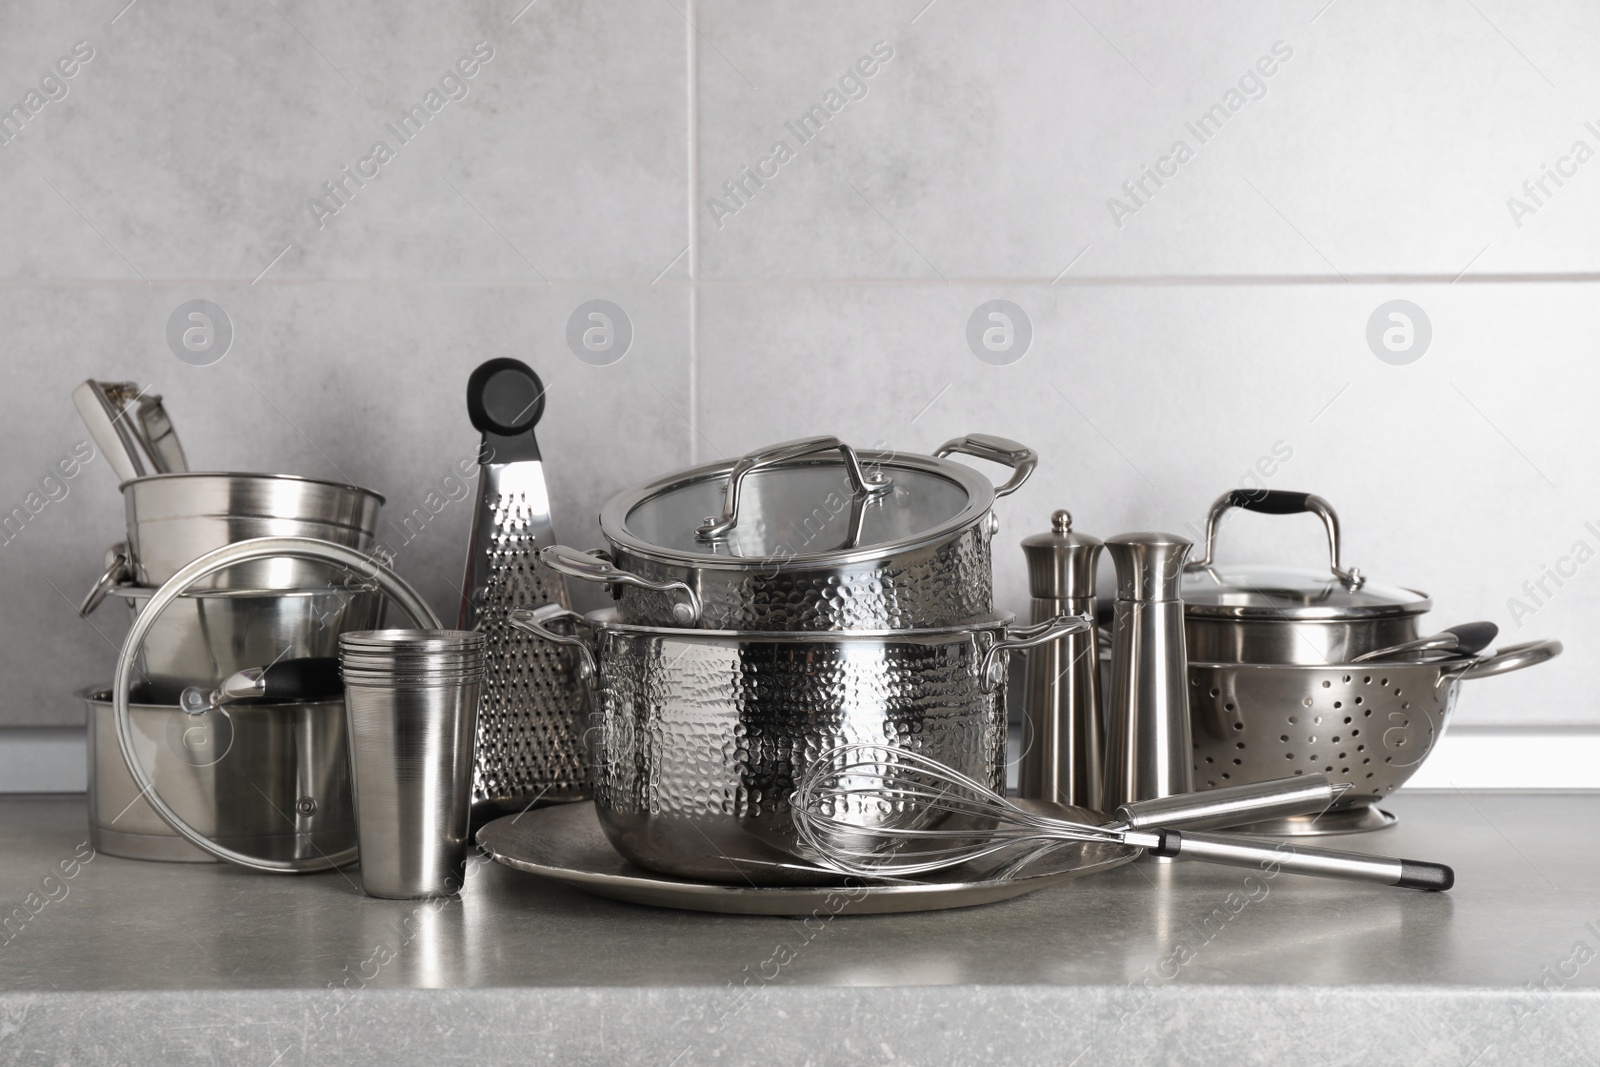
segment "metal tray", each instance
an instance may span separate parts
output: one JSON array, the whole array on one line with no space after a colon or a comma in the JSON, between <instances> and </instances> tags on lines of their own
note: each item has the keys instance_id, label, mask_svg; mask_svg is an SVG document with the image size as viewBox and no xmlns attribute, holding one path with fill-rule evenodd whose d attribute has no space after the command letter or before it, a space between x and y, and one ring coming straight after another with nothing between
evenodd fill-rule
<instances>
[{"instance_id":1,"label":"metal tray","mask_svg":"<svg viewBox=\"0 0 1600 1067\"><path fill-rule=\"evenodd\" d=\"M1015 898L1070 879L1125 864L1140 854L1138 849L1103 843L1071 843L1040 859L1025 875L1010 879L986 878L989 865L960 867L914 884L866 884L842 878L838 884L785 887L754 887L686 881L640 869L618 855L603 833L592 801L533 810L495 820L478 831L477 841L498 863L580 888L595 895L651 906L728 914L784 916L808 915L820 909L833 914L891 914L962 908ZM1048 806L1063 818L1095 818L1093 813L1061 805Z\"/></svg>"}]
</instances>

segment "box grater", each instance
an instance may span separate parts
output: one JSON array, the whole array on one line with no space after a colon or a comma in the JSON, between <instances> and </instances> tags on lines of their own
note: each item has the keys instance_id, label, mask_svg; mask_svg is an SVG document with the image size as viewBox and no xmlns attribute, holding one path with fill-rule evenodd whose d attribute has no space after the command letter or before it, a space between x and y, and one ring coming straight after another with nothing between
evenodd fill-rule
<instances>
[{"instance_id":1,"label":"box grater","mask_svg":"<svg viewBox=\"0 0 1600 1067\"><path fill-rule=\"evenodd\" d=\"M473 825L538 804L579 800L590 795L583 738L588 717L585 690L568 656L555 645L511 627L506 620L508 610L554 604L570 606L564 578L538 562L537 550L555 543L544 469L533 430L546 405L543 383L525 363L502 357L484 363L473 372L468 383L468 410L473 426L482 433L479 492L463 586L460 628L483 631L486 643L486 671L481 690L476 740L472 805Z\"/></svg>"}]
</instances>

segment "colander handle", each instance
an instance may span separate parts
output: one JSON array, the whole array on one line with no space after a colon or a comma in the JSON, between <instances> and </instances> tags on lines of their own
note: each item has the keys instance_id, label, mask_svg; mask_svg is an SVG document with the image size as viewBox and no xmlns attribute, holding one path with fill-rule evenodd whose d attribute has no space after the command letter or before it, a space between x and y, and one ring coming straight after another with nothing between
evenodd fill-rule
<instances>
[{"instance_id":1,"label":"colander handle","mask_svg":"<svg viewBox=\"0 0 1600 1067\"><path fill-rule=\"evenodd\" d=\"M1211 506L1207 519L1204 551L1201 557L1187 564L1186 569L1201 569L1213 563L1216 535L1221 518L1229 510L1234 508L1272 515L1311 513L1320 517L1327 532L1331 572L1351 589L1359 588L1366 580L1358 568L1345 569L1342 565L1339 520L1334 510L1326 500L1316 494L1282 490L1257 490L1235 489L1218 497Z\"/></svg>"},{"instance_id":2,"label":"colander handle","mask_svg":"<svg viewBox=\"0 0 1600 1067\"><path fill-rule=\"evenodd\" d=\"M1543 640L1506 647L1498 650L1492 655L1476 662L1459 675L1462 680L1486 678L1530 667L1554 658L1564 650L1560 640Z\"/></svg>"}]
</instances>

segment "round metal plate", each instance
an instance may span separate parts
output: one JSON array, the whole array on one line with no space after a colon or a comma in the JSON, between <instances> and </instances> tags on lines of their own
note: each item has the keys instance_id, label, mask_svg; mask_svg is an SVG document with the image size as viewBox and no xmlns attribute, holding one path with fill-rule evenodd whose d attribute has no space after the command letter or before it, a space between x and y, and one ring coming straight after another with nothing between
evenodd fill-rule
<instances>
[{"instance_id":1,"label":"round metal plate","mask_svg":"<svg viewBox=\"0 0 1600 1067\"><path fill-rule=\"evenodd\" d=\"M985 878L988 869L956 868L914 884L805 886L789 887L754 887L686 881L637 868L619 857L605 837L592 801L548 807L498 819L479 830L476 841L500 864L581 888L595 895L651 906L727 914L795 916L823 909L835 914L890 914L963 908L1018 897L1066 880L1127 863L1140 853L1138 849L1103 843L1075 843L1061 847L1017 878L1001 880ZM1098 821L1092 812L1060 807L1065 818L1071 812Z\"/></svg>"}]
</instances>

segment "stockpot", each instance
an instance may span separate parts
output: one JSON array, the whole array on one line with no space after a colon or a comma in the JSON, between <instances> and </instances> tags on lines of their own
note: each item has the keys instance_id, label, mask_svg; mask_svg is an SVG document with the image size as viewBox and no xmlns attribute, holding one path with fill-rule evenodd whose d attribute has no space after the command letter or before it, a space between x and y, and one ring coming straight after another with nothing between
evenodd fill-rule
<instances>
[{"instance_id":1,"label":"stockpot","mask_svg":"<svg viewBox=\"0 0 1600 1067\"><path fill-rule=\"evenodd\" d=\"M743 457L681 472L622 493L606 504L599 519L610 551L592 555L561 546L544 549L540 560L567 576L612 586L621 623L720 630L781 631L895 630L955 626L993 611L990 543L996 527L992 503L1022 486L1038 462L1035 452L1011 440L987 435L971 435L946 442L933 456L857 450L835 437L816 437L779 444ZM957 452L1009 466L1012 477L998 488L973 467L946 459Z\"/></svg>"},{"instance_id":2,"label":"stockpot","mask_svg":"<svg viewBox=\"0 0 1600 1067\"><path fill-rule=\"evenodd\" d=\"M137 478L122 484L127 529L125 580L147 587L160 587L190 561L227 544L264 536L307 537L364 551L372 548L383 496L358 486L276 474L236 473L172 473ZM264 559L214 575L201 588L302 589L328 585L328 568L310 560Z\"/></svg>"},{"instance_id":3,"label":"stockpot","mask_svg":"<svg viewBox=\"0 0 1600 1067\"><path fill-rule=\"evenodd\" d=\"M1297 664L1334 664L1347 662L1364 653L1397 645L1418 637L1418 617L1433 606L1425 592L1369 582L1358 568L1344 568L1341 559L1339 519L1329 503L1317 495L1301 492L1236 490L1218 497L1208 514L1204 555L1186 566L1181 589L1184 606L1186 651L1190 662ZM1214 563L1217 529L1225 513L1233 508L1273 515L1309 513L1319 516L1327 533L1330 563L1326 570L1278 565L1221 565Z\"/></svg>"},{"instance_id":4,"label":"stockpot","mask_svg":"<svg viewBox=\"0 0 1600 1067\"><path fill-rule=\"evenodd\" d=\"M1088 629L1086 618L1065 615L1026 629L1013 627L1010 615L991 615L967 625L906 631L762 632L680 629L624 623L613 609L584 616L553 605L509 614L514 626L575 649L579 674L589 680L598 722L590 729L595 803L603 829L620 854L638 866L678 876L741 884L792 884L796 874L773 864L794 864L803 854L789 805L797 781L818 754L845 744L870 743L919 752L996 789L1004 789L1006 731L1006 676L1009 653ZM872 810L855 817L901 820L904 811Z\"/></svg>"}]
</instances>

